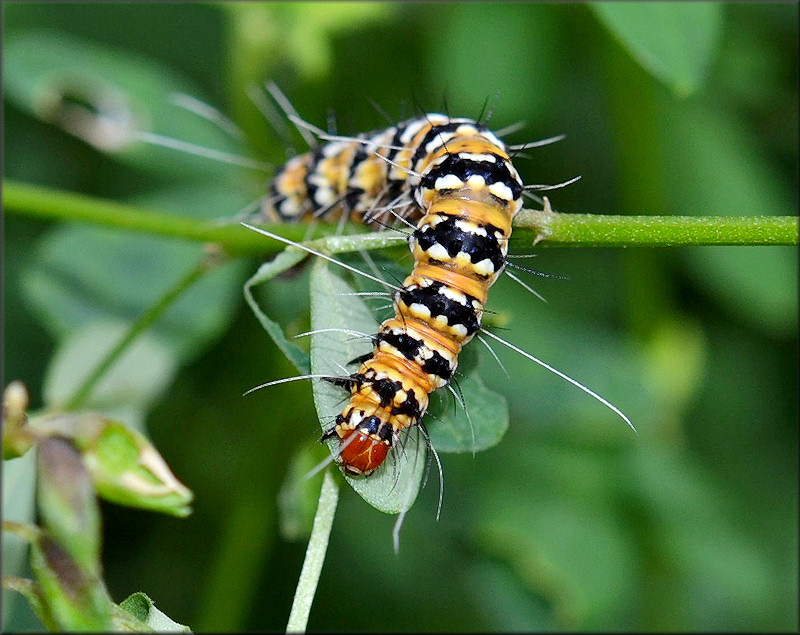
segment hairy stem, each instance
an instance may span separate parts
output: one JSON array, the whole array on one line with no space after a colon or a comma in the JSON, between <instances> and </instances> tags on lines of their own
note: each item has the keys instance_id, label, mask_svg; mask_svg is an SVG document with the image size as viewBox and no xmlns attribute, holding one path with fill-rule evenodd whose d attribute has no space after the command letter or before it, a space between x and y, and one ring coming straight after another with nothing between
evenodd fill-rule
<instances>
[{"instance_id":1,"label":"hairy stem","mask_svg":"<svg viewBox=\"0 0 800 635\"><path fill-rule=\"evenodd\" d=\"M327 550L328 542L338 501L338 485L329 470L325 470L317 511L315 516L312 530L289 618L286 631L291 633L304 632L306 628L311 607L318 583Z\"/></svg>"},{"instance_id":2,"label":"hairy stem","mask_svg":"<svg viewBox=\"0 0 800 635\"><path fill-rule=\"evenodd\" d=\"M681 246L726 245L798 245L798 221L797 217L777 216L634 216L577 214L524 210L515 218L515 228L531 228L543 244L558 244L564 246Z\"/></svg>"}]
</instances>

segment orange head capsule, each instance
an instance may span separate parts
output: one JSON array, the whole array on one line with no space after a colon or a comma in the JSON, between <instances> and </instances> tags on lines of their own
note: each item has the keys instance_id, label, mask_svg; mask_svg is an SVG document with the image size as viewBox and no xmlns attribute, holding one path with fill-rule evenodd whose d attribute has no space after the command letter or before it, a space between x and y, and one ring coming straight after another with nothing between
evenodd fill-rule
<instances>
[{"instance_id":1,"label":"orange head capsule","mask_svg":"<svg viewBox=\"0 0 800 635\"><path fill-rule=\"evenodd\" d=\"M345 471L354 475L368 475L384 462L391 446L383 440L375 438L358 429L346 431L340 442L340 452L337 462L342 465Z\"/></svg>"}]
</instances>

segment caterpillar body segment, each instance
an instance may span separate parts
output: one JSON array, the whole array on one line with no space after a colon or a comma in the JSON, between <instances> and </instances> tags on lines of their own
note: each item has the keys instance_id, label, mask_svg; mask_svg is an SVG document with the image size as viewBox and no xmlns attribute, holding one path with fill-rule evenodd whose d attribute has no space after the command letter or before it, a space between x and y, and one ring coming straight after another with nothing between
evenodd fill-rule
<instances>
[{"instance_id":1,"label":"caterpillar body segment","mask_svg":"<svg viewBox=\"0 0 800 635\"><path fill-rule=\"evenodd\" d=\"M418 218L408 243L416 264L393 298L394 316L383 322L373 340L373 351L353 375L335 382L350 390L351 398L324 437L341 440L337 461L348 473L368 475L382 464L402 431L419 423L426 412L431 392L448 384L456 370L461 349L478 333L489 289L504 269L513 217L522 206L523 184L501 140L475 120L432 114L383 130L331 142L288 162L273 180L266 210L273 219L289 221L342 213L360 221L374 219L376 210L394 208L400 218Z\"/></svg>"},{"instance_id":2,"label":"caterpillar body segment","mask_svg":"<svg viewBox=\"0 0 800 635\"><path fill-rule=\"evenodd\" d=\"M469 119L457 119L438 114L430 114L386 129L358 135L347 141L341 140L331 142L290 160L275 176L270 186L270 193L263 211L269 220L289 222L324 216L337 211L347 213L355 221L363 221L370 212L383 205L393 205L401 217L416 217L427 208L427 203L436 187L435 178L450 173L451 179L479 163L470 160L467 151L456 170L449 169L448 160L453 158L452 143L467 143L472 154L500 149L512 176L519 183L519 178L509 161L502 142L484 127ZM500 180L507 181L502 174L491 174L493 165L485 164L495 188L501 189ZM423 170L427 175L426 182L419 184ZM456 147L459 156L462 150Z\"/></svg>"},{"instance_id":3,"label":"caterpillar body segment","mask_svg":"<svg viewBox=\"0 0 800 635\"><path fill-rule=\"evenodd\" d=\"M381 464L400 431L419 422L427 409L428 394L446 385L456 370L461 349L479 330L487 291L502 270L505 260L512 208L507 205L508 228L505 233L473 221L459 221L463 226L448 233L442 242L424 240L432 219L437 216L435 198L429 213L423 216L409 242L416 261L414 269L394 297L395 316L382 324L376 337L373 357L364 362L353 377L351 402L337 418L334 431L343 443L353 434L358 434L358 440L347 445L340 454L340 462L348 472L368 474ZM475 236L490 239L491 247L487 249L476 247ZM497 259L487 258L487 252L497 252ZM446 198L453 194L441 194Z\"/></svg>"}]
</instances>

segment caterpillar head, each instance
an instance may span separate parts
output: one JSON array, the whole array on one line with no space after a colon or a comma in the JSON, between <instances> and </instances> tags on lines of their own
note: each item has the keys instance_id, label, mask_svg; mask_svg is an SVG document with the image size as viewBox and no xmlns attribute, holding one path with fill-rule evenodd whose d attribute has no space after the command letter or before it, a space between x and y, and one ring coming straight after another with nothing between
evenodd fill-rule
<instances>
[{"instance_id":1,"label":"caterpillar head","mask_svg":"<svg viewBox=\"0 0 800 635\"><path fill-rule=\"evenodd\" d=\"M354 427L347 427L345 416L341 415L337 418L337 433L340 438L340 449L337 461L348 474L367 476L382 464L392 446L392 426L375 415L359 418L364 412L351 410L346 417L352 421L358 420Z\"/></svg>"}]
</instances>

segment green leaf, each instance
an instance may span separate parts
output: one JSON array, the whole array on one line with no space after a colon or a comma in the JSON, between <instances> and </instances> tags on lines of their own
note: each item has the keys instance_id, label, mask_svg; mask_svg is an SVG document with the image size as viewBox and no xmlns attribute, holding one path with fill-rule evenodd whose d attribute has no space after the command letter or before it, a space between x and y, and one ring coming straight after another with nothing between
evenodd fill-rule
<instances>
[{"instance_id":1,"label":"green leaf","mask_svg":"<svg viewBox=\"0 0 800 635\"><path fill-rule=\"evenodd\" d=\"M605 509L581 504L569 499L533 499L538 497L515 498L496 491L490 506L480 515L478 541L483 549L506 562L533 593L543 596L552 603L560 623L575 631L587 624L596 624L602 629L615 611L624 612L618 601L628 593L633 582L630 569L634 561L632 546L617 520Z\"/></svg>"},{"instance_id":2,"label":"green leaf","mask_svg":"<svg viewBox=\"0 0 800 635\"><path fill-rule=\"evenodd\" d=\"M35 487L36 469L35 452L31 451L18 458L2 461L2 521L11 521L23 524L33 523L35 516ZM4 576L18 576L23 574L27 557L28 546L4 531L2 549L2 572ZM10 622L20 599L3 588L2 592L3 606L3 631L8 631Z\"/></svg>"},{"instance_id":3,"label":"green leaf","mask_svg":"<svg viewBox=\"0 0 800 635\"><path fill-rule=\"evenodd\" d=\"M176 93L195 96L200 93L194 86L154 60L130 52L116 50L60 32L38 29L13 33L4 43L4 87L8 99L33 116L61 127L101 151L137 168L149 170L161 176L195 177L204 176L220 179L235 175L241 168L185 153L176 161L176 150L147 144L141 141L142 135L158 135L228 152L237 150L231 136L209 121L176 105Z\"/></svg>"},{"instance_id":4,"label":"green leaf","mask_svg":"<svg viewBox=\"0 0 800 635\"><path fill-rule=\"evenodd\" d=\"M175 357L162 340L149 333L144 333L129 347L99 382L87 401L86 406L127 422L134 427L142 426L144 413L169 385L176 369ZM58 348L46 372L43 389L43 396L46 403L54 407L67 402L99 362L125 333L128 328L128 324L112 321L90 321Z\"/></svg>"},{"instance_id":5,"label":"green leaf","mask_svg":"<svg viewBox=\"0 0 800 635\"><path fill-rule=\"evenodd\" d=\"M345 479L364 500L384 513L397 513L409 509L416 498L426 466L426 448L416 425L393 450L383 465L367 477L353 477L345 474ZM371 334L377 331L378 325L365 304L357 296L347 295L354 292L342 279L330 272L326 261L318 258L313 267L311 277L311 317L312 329L344 329ZM370 351L372 346L369 338L358 338L346 333L327 332L313 334L311 345L311 373L340 376L346 373L340 367L356 357ZM336 415L340 413L347 395L341 388L324 381L315 380L313 384L314 399L323 432L327 430ZM338 450L338 440L328 440L328 446L332 454Z\"/></svg>"},{"instance_id":6,"label":"green leaf","mask_svg":"<svg viewBox=\"0 0 800 635\"><path fill-rule=\"evenodd\" d=\"M300 250L284 250L269 262L263 263L255 274L244 284L244 291L245 299L259 321L278 347L301 374L308 374L311 368L309 355L294 342L290 341L285 335L280 325L265 314L260 308L251 291L252 287L267 281L297 264L306 257L306 253Z\"/></svg>"},{"instance_id":7,"label":"green leaf","mask_svg":"<svg viewBox=\"0 0 800 635\"><path fill-rule=\"evenodd\" d=\"M442 397L437 408L431 408L426 416L426 427L433 447L439 452L475 452L487 449L499 443L508 428L509 422L509 415L506 401L503 396L486 387L477 373L470 376L459 378L456 393L465 402L466 413L459 400L446 399L451 396L442 390ZM471 347L478 346L474 342Z\"/></svg>"},{"instance_id":8,"label":"green leaf","mask_svg":"<svg viewBox=\"0 0 800 635\"><path fill-rule=\"evenodd\" d=\"M664 159L669 168L668 179L681 185L676 198L676 208L702 210L705 214L730 215L743 211L756 212L769 211L775 214L797 215L796 200L792 188L775 166L765 161L757 139L743 132L736 118L717 108L701 102L665 103L660 115L672 123L663 135ZM781 336L796 333L798 314L798 253L796 248L770 247L705 247L680 252L693 283L712 294L722 304L751 323Z\"/></svg>"},{"instance_id":9,"label":"green leaf","mask_svg":"<svg viewBox=\"0 0 800 635\"><path fill-rule=\"evenodd\" d=\"M320 460L320 448L318 444L303 443L293 455L290 462L289 467L278 492L277 500L279 513L279 526L281 535L285 540L294 541L302 539L307 539L311 532L319 495L318 484L319 478L307 479L303 476L310 473Z\"/></svg>"},{"instance_id":10,"label":"green leaf","mask_svg":"<svg viewBox=\"0 0 800 635\"><path fill-rule=\"evenodd\" d=\"M144 592L136 592L121 602L119 606L151 629L158 632L191 632L189 627L176 622L155 607L154 603Z\"/></svg>"},{"instance_id":11,"label":"green leaf","mask_svg":"<svg viewBox=\"0 0 800 635\"><path fill-rule=\"evenodd\" d=\"M93 320L113 318L132 321L138 317L192 267L196 265L202 254L198 247L161 238L126 234L111 229L77 226L64 226L54 230L38 243L36 260L22 275L24 292L38 309L41 318L55 337L63 337ZM163 343L184 359L191 359L225 328L235 312L238 281L242 271L242 262L221 266L204 277L177 299L153 325Z\"/></svg>"},{"instance_id":12,"label":"green leaf","mask_svg":"<svg viewBox=\"0 0 800 635\"><path fill-rule=\"evenodd\" d=\"M622 45L642 67L668 86L677 94L684 97L696 91L704 82L718 47L722 24L723 4L706 2L597 2L588 5Z\"/></svg>"}]
</instances>

